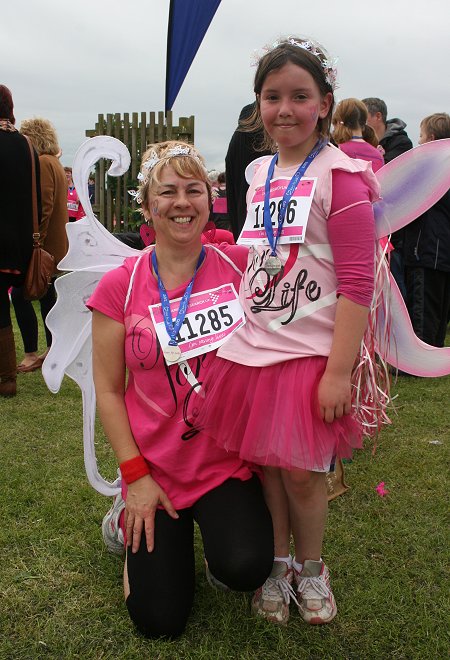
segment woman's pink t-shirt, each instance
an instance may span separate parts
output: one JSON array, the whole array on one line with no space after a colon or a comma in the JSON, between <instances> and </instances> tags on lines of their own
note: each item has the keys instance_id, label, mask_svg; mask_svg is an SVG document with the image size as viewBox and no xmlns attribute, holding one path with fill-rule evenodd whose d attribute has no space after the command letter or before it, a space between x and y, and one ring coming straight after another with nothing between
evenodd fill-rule
<instances>
[{"instance_id":1,"label":"woman's pink t-shirt","mask_svg":"<svg viewBox=\"0 0 450 660\"><path fill-rule=\"evenodd\" d=\"M199 397L193 397L194 389L188 382L181 365L166 366L148 307L160 302L158 287L151 268L151 252L147 252L139 261L135 273L128 302L124 310L131 274L138 257L126 259L122 266L105 274L88 302L88 306L125 325L125 360L129 376L125 396L125 402L132 432L141 453L149 463L153 477L165 491L177 509L189 507L203 495L230 478L249 479L252 473L250 466L239 458L216 446L196 425ZM238 291L241 276L224 258L208 246L205 259L197 274L192 293L204 291L232 282ZM208 368L215 358L215 351L188 360L192 371L200 384ZM223 244L219 247L236 265L241 272L246 267L247 248ZM181 298L188 282L168 293L170 299ZM226 382L222 390L226 398Z\"/></svg>"}]
</instances>

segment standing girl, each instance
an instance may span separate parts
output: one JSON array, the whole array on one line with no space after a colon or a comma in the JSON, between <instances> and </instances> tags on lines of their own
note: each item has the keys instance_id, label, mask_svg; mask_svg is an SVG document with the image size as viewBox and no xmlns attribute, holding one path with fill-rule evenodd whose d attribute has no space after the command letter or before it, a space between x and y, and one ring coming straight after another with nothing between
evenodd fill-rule
<instances>
[{"instance_id":1,"label":"standing girl","mask_svg":"<svg viewBox=\"0 0 450 660\"><path fill-rule=\"evenodd\" d=\"M328 142L336 77L335 65L322 48L313 42L289 37L274 44L259 60L255 79L256 109L248 124L249 131L263 125L267 144L278 150L257 169L247 195L247 218L238 242L251 246L247 268L239 291L248 321L222 348L204 383L207 403L203 410L205 429L219 444L263 466L265 497L272 515L275 537L275 554L272 574L252 599L255 613L280 623L287 623L291 597L297 602L301 616L310 624L330 623L337 612L330 585L329 572L321 557L327 512L326 473L332 468L335 458L349 456L353 447L361 447L361 428L352 414L351 374L366 325L373 293L375 242L372 203L378 196L378 184L368 163L352 160ZM290 556L291 532L295 543L295 557ZM223 383L227 383L227 396L223 397Z\"/></svg>"},{"instance_id":2,"label":"standing girl","mask_svg":"<svg viewBox=\"0 0 450 660\"><path fill-rule=\"evenodd\" d=\"M379 145L377 136L373 128L367 124L368 113L367 108L363 102L355 98L348 98L340 101L336 108L332 119L333 129L333 138L338 147L350 157L371 161L374 173L384 165L384 160L382 154L378 148Z\"/></svg>"}]
</instances>

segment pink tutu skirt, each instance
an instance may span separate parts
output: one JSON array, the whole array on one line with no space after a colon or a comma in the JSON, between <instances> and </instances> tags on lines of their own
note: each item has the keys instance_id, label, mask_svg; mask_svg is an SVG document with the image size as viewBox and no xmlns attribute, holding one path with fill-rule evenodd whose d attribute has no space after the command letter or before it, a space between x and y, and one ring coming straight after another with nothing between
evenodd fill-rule
<instances>
[{"instance_id":1,"label":"pink tutu skirt","mask_svg":"<svg viewBox=\"0 0 450 660\"><path fill-rule=\"evenodd\" d=\"M215 359L209 368L202 386L202 398L198 402L198 424L220 446L231 452L238 453L242 459L261 465L290 469L302 469L311 471L328 472L335 458L351 458L353 448L362 448L362 427L350 414L329 423L324 422L319 416L317 388L327 362L327 357L317 356L288 361L266 367L250 367L219 358Z\"/></svg>"}]
</instances>

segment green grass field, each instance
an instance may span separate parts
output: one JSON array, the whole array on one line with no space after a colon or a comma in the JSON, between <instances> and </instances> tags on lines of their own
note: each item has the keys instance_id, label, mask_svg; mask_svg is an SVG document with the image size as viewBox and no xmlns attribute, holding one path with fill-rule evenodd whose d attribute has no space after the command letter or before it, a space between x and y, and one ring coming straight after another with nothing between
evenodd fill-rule
<instances>
[{"instance_id":1,"label":"green grass field","mask_svg":"<svg viewBox=\"0 0 450 660\"><path fill-rule=\"evenodd\" d=\"M187 660L243 659L375 659L447 658L449 649L448 522L448 478L450 419L449 410L450 378L434 379L400 378L394 390L398 395L392 426L381 433L375 457L369 448L357 453L352 463L346 466L346 480L352 488L331 504L323 555L330 567L339 614L329 627L306 627L293 606L289 626L283 629L251 617L248 595L216 592L209 587L204 576L201 541L197 534L197 588L195 604L185 635L177 642L146 641L133 630L123 601L121 580L122 560L105 551L99 525L111 502L88 486L83 467L81 397L78 387L67 378L58 396L49 393L39 372L19 375L17 398L0 400L1 437L0 542L0 660L49 658ZM117 466L99 428L97 440L97 454L102 473L112 480ZM378 496L374 487L383 480L390 492L386 498ZM18 337L18 358L22 354Z\"/></svg>"}]
</instances>

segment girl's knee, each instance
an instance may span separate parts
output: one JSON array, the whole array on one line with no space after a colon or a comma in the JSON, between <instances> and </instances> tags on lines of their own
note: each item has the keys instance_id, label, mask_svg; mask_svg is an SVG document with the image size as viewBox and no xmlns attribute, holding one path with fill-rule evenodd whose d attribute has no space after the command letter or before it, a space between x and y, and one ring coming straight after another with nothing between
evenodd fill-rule
<instances>
[{"instance_id":1,"label":"girl's knee","mask_svg":"<svg viewBox=\"0 0 450 660\"><path fill-rule=\"evenodd\" d=\"M286 489L293 490L303 491L307 493L319 491L325 487L325 473L314 472L303 470L290 470L292 471L283 470L282 476Z\"/></svg>"},{"instance_id":2,"label":"girl's knee","mask_svg":"<svg viewBox=\"0 0 450 660\"><path fill-rule=\"evenodd\" d=\"M280 468L268 466L264 466L262 469L263 474L263 478L262 485L264 489L271 486L282 482L282 471Z\"/></svg>"}]
</instances>

